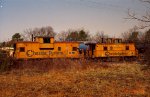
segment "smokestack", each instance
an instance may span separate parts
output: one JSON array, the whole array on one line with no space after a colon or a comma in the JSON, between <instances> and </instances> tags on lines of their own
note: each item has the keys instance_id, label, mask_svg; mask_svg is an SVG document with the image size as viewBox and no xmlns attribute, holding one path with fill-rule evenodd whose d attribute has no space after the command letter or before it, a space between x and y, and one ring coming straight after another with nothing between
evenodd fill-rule
<instances>
[{"instance_id":1,"label":"smokestack","mask_svg":"<svg viewBox=\"0 0 150 97\"><path fill-rule=\"evenodd\" d=\"M104 38L100 38L102 39L102 43L104 43Z\"/></svg>"},{"instance_id":2,"label":"smokestack","mask_svg":"<svg viewBox=\"0 0 150 97\"><path fill-rule=\"evenodd\" d=\"M33 41L34 41L33 37L34 38L32 33L32 42Z\"/></svg>"}]
</instances>

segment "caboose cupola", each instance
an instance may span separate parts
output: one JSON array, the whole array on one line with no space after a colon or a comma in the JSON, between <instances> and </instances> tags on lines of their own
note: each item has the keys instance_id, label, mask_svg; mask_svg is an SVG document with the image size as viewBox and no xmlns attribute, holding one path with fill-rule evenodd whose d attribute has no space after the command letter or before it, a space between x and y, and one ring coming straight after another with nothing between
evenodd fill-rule
<instances>
[{"instance_id":1,"label":"caboose cupola","mask_svg":"<svg viewBox=\"0 0 150 97\"><path fill-rule=\"evenodd\" d=\"M48 37L36 36L35 39L35 41L40 43L40 49L44 49L42 50L47 49L53 49L54 47L54 37Z\"/></svg>"}]
</instances>

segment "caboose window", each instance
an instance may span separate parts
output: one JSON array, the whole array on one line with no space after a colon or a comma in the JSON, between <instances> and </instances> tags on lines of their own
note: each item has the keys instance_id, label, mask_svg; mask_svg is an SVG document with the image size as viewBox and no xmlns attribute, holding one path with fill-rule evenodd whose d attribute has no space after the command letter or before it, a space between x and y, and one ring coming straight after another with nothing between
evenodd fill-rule
<instances>
[{"instance_id":1,"label":"caboose window","mask_svg":"<svg viewBox=\"0 0 150 97\"><path fill-rule=\"evenodd\" d=\"M43 38L43 43L50 43L50 38Z\"/></svg>"},{"instance_id":2,"label":"caboose window","mask_svg":"<svg viewBox=\"0 0 150 97\"><path fill-rule=\"evenodd\" d=\"M77 47L73 47L72 50L73 51L77 51Z\"/></svg>"},{"instance_id":3,"label":"caboose window","mask_svg":"<svg viewBox=\"0 0 150 97\"><path fill-rule=\"evenodd\" d=\"M24 47L20 47L19 50L21 52L25 52L25 48Z\"/></svg>"},{"instance_id":4,"label":"caboose window","mask_svg":"<svg viewBox=\"0 0 150 97\"><path fill-rule=\"evenodd\" d=\"M58 51L61 51L61 47L58 47Z\"/></svg>"},{"instance_id":5,"label":"caboose window","mask_svg":"<svg viewBox=\"0 0 150 97\"><path fill-rule=\"evenodd\" d=\"M107 49L107 47L104 47L104 51L108 50Z\"/></svg>"},{"instance_id":6,"label":"caboose window","mask_svg":"<svg viewBox=\"0 0 150 97\"><path fill-rule=\"evenodd\" d=\"M129 50L129 46L126 46L126 50Z\"/></svg>"}]
</instances>

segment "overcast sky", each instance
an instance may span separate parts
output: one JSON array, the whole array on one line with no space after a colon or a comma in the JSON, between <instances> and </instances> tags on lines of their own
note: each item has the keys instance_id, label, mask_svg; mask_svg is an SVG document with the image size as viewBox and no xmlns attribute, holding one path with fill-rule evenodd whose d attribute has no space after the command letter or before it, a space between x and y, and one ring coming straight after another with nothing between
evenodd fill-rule
<instances>
[{"instance_id":1,"label":"overcast sky","mask_svg":"<svg viewBox=\"0 0 150 97\"><path fill-rule=\"evenodd\" d=\"M144 10L144 6L138 1L140 0L0 0L0 42L11 39L12 35L15 33L22 33L26 29L38 27L42 27L49 26L53 27L54 31L57 32L65 31L69 29L78 29L83 28L93 34L98 31L103 31L108 35L117 37L121 35L124 32L136 25L135 21L130 21L123 19L127 17L127 10L129 9L136 10L137 13L142 13Z\"/></svg>"}]
</instances>

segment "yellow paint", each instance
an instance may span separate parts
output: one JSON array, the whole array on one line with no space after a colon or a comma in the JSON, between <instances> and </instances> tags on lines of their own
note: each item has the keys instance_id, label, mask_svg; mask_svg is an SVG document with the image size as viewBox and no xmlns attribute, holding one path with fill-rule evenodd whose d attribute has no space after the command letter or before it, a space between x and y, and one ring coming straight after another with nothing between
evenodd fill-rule
<instances>
[{"instance_id":1,"label":"yellow paint","mask_svg":"<svg viewBox=\"0 0 150 97\"><path fill-rule=\"evenodd\" d=\"M16 45L14 56L18 59L25 59L34 58L32 59L37 58L79 58L80 54L79 56L78 46L79 48L79 42L54 42L54 38L52 36L50 39L50 43L43 43L43 41L42 37L37 37L36 39L35 37L35 42L17 42ZM23 50L24 47L24 51L20 51L22 50L21 49Z\"/></svg>"},{"instance_id":2,"label":"yellow paint","mask_svg":"<svg viewBox=\"0 0 150 97\"><path fill-rule=\"evenodd\" d=\"M94 52L94 57L109 57L124 56L137 56L138 54L137 50L136 49L134 44L132 43L124 44L126 43L119 43L117 44L113 43L111 44L96 44L96 46ZM104 50L104 47L108 48L106 49L108 50ZM130 49L127 49L128 48Z\"/></svg>"},{"instance_id":3,"label":"yellow paint","mask_svg":"<svg viewBox=\"0 0 150 97\"><path fill-rule=\"evenodd\" d=\"M84 53L80 54L79 51L79 42L55 42L53 37L35 37L35 41L33 42L17 42L16 45L14 55L15 58L20 59L27 59L34 58L32 59L39 58L79 58L83 57ZM110 39L110 43L101 43L97 44L91 45L93 47L94 45L94 48L87 49L86 53L86 57L93 57L91 58L100 57L118 57L118 56L122 57L127 56L125 57L136 56L134 57L138 56L138 53L136 49L134 44L132 43L126 43L128 44L117 42L119 43L111 43L112 42ZM119 41L121 41L120 39Z\"/></svg>"}]
</instances>

